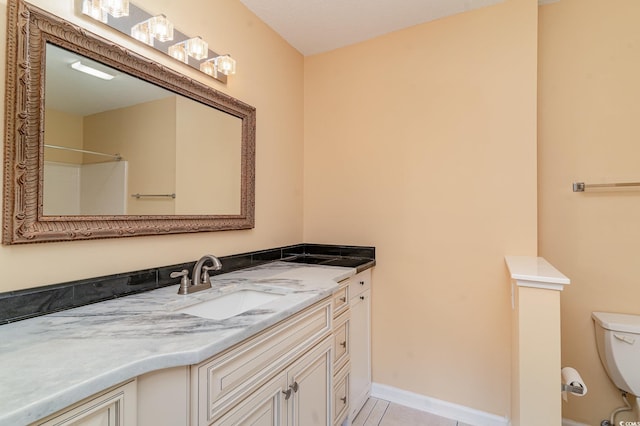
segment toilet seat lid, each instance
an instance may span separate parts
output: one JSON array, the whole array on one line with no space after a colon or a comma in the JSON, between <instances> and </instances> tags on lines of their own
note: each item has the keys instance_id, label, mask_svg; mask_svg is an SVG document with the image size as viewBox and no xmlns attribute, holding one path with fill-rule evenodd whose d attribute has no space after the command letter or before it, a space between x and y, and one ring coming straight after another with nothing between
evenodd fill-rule
<instances>
[{"instance_id":1,"label":"toilet seat lid","mask_svg":"<svg viewBox=\"0 0 640 426\"><path fill-rule=\"evenodd\" d=\"M617 313L593 312L592 317L600 326L607 330L640 334L640 315Z\"/></svg>"}]
</instances>

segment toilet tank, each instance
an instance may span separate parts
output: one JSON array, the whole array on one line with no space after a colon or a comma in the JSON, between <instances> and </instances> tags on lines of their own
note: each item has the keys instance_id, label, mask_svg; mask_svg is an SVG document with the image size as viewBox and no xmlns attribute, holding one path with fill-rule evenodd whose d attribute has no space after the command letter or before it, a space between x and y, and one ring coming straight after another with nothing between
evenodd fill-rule
<instances>
[{"instance_id":1,"label":"toilet tank","mask_svg":"<svg viewBox=\"0 0 640 426\"><path fill-rule=\"evenodd\" d=\"M640 315L598 312L593 312L592 317L595 324L595 335L598 353L608 375L617 387L636 396L640 396Z\"/></svg>"}]
</instances>

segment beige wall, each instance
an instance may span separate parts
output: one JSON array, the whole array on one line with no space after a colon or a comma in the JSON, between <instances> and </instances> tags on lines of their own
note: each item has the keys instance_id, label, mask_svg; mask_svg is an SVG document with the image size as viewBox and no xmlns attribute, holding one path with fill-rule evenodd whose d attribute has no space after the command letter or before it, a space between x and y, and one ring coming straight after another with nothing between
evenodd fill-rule
<instances>
[{"instance_id":1,"label":"beige wall","mask_svg":"<svg viewBox=\"0 0 640 426\"><path fill-rule=\"evenodd\" d=\"M214 109L202 104L190 101L180 95L176 100L176 183L177 197L175 201L177 214L241 214L241 153L242 119Z\"/></svg>"},{"instance_id":2,"label":"beige wall","mask_svg":"<svg viewBox=\"0 0 640 426\"><path fill-rule=\"evenodd\" d=\"M84 120L84 149L97 152L110 153L119 153L128 164L127 194L167 194L176 193L176 97L172 96L159 100L138 104L128 107L120 108L86 116ZM175 200L170 198L129 198L127 202L127 214L136 215L159 214L175 214ZM85 154L85 162L104 162L104 157Z\"/></svg>"},{"instance_id":3,"label":"beige wall","mask_svg":"<svg viewBox=\"0 0 640 426\"><path fill-rule=\"evenodd\" d=\"M257 141L256 226L254 230L190 234L12 246L0 246L0 270L4 271L0 284L0 292L193 260L206 253L225 255L302 242L303 57L236 0L221 0L214 2L203 0L192 1L193 7L185 8L181 2L166 0L138 0L136 4L151 12L164 13L173 19L177 28L194 35L200 35L210 42L213 49L231 53L238 62L238 73L225 86L111 31L74 14L70 9L79 2L35 0L31 2L65 18L175 68L257 108ZM6 34L6 0L0 0L0 34ZM3 39L0 43L0 63L5 62L5 43ZM2 65L0 74L5 73Z\"/></svg>"},{"instance_id":4,"label":"beige wall","mask_svg":"<svg viewBox=\"0 0 640 426\"><path fill-rule=\"evenodd\" d=\"M614 408L623 405L618 392L608 378L598 358L590 315L592 311L622 312L640 314L638 301L640 297L638 253L640 249L640 197L638 191L573 193L570 187L575 180L593 183L636 181L640 179L638 160L640 153L640 33L638 25L640 2L633 0L563 0L540 8L539 107L539 234L540 254L571 278L572 284L562 293L562 363L577 368L588 385L589 393L583 398L571 397L563 407L565 417L590 424L600 424Z\"/></svg>"},{"instance_id":5,"label":"beige wall","mask_svg":"<svg viewBox=\"0 0 640 426\"><path fill-rule=\"evenodd\" d=\"M504 254L535 255L537 251L536 212L536 103L537 1L533 0L509 0L498 5L428 23L339 50L305 58L305 160L304 235L305 241L376 245L378 264L374 272L373 309L373 381L501 415L510 414L510 289Z\"/></svg>"},{"instance_id":6,"label":"beige wall","mask_svg":"<svg viewBox=\"0 0 640 426\"><path fill-rule=\"evenodd\" d=\"M46 110L45 119L45 144L69 147L83 149L83 117L78 115L70 114L50 108ZM75 164L82 164L84 156L80 153L51 148L46 148L45 153L46 161L61 162Z\"/></svg>"}]
</instances>

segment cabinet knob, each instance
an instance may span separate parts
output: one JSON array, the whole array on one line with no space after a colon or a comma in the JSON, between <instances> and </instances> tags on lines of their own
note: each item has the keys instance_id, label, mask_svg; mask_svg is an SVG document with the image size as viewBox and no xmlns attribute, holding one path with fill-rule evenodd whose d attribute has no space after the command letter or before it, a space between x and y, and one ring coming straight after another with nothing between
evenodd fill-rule
<instances>
[{"instance_id":1,"label":"cabinet knob","mask_svg":"<svg viewBox=\"0 0 640 426\"><path fill-rule=\"evenodd\" d=\"M347 401L347 397L345 396L339 399L344 403L345 405Z\"/></svg>"},{"instance_id":2,"label":"cabinet knob","mask_svg":"<svg viewBox=\"0 0 640 426\"><path fill-rule=\"evenodd\" d=\"M291 386L290 384L290 390L293 390L293 392L297 392L299 388L299 386L297 382L295 380L294 382Z\"/></svg>"},{"instance_id":3,"label":"cabinet knob","mask_svg":"<svg viewBox=\"0 0 640 426\"><path fill-rule=\"evenodd\" d=\"M346 349L347 342L345 341L341 342L340 345L344 347Z\"/></svg>"},{"instance_id":4,"label":"cabinet knob","mask_svg":"<svg viewBox=\"0 0 640 426\"><path fill-rule=\"evenodd\" d=\"M346 302L347 298L346 300L346 297L342 297L341 296L340 301L345 302Z\"/></svg>"},{"instance_id":5,"label":"cabinet knob","mask_svg":"<svg viewBox=\"0 0 640 426\"><path fill-rule=\"evenodd\" d=\"M359 281L360 286L361 285L364 285L366 283L363 281Z\"/></svg>"},{"instance_id":6,"label":"cabinet knob","mask_svg":"<svg viewBox=\"0 0 640 426\"><path fill-rule=\"evenodd\" d=\"M285 396L285 400L287 400L291 397L292 391L293 390L289 389L285 391L282 391L282 392Z\"/></svg>"},{"instance_id":7,"label":"cabinet knob","mask_svg":"<svg viewBox=\"0 0 640 426\"><path fill-rule=\"evenodd\" d=\"M360 296L361 301L362 300L365 300L365 296Z\"/></svg>"}]
</instances>

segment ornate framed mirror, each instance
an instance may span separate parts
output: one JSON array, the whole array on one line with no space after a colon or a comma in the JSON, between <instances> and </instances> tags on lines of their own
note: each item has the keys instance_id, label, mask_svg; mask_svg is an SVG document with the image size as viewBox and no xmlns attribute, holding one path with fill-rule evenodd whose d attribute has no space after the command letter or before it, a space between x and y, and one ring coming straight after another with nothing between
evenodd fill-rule
<instances>
[{"instance_id":1,"label":"ornate framed mirror","mask_svg":"<svg viewBox=\"0 0 640 426\"><path fill-rule=\"evenodd\" d=\"M50 14L21 0L8 0L4 173L3 244L8 244L243 229L254 228L256 111L253 107ZM78 71L77 67L89 67L107 76L107 81Z\"/></svg>"}]
</instances>

